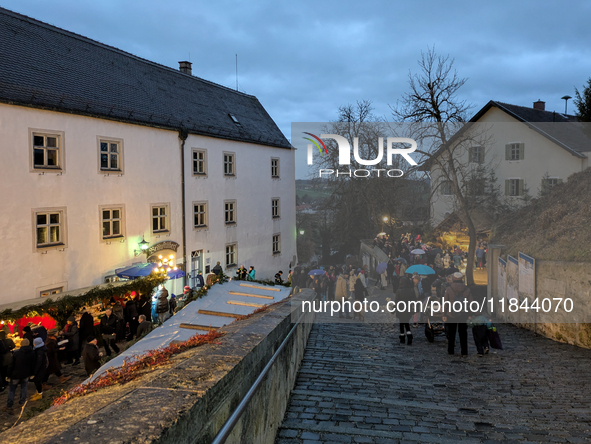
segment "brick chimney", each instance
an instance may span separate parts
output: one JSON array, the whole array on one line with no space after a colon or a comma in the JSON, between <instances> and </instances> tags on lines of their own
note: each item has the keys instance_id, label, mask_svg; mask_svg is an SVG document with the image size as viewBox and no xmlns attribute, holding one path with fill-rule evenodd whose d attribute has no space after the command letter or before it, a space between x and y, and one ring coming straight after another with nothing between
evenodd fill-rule
<instances>
[{"instance_id":1,"label":"brick chimney","mask_svg":"<svg viewBox=\"0 0 591 444\"><path fill-rule=\"evenodd\" d=\"M533 108L537 110L540 110L545 111L545 102L540 100L537 101L533 103Z\"/></svg>"},{"instance_id":2,"label":"brick chimney","mask_svg":"<svg viewBox=\"0 0 591 444\"><path fill-rule=\"evenodd\" d=\"M185 61L179 61L179 70L183 73L187 74L192 75L192 67L191 69L192 64L191 62Z\"/></svg>"}]
</instances>

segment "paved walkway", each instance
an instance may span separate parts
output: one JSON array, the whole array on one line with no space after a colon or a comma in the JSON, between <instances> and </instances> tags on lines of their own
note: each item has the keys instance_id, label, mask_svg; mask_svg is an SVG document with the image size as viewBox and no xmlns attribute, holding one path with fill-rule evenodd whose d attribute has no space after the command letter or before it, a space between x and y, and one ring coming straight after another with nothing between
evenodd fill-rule
<instances>
[{"instance_id":1,"label":"paved walkway","mask_svg":"<svg viewBox=\"0 0 591 444\"><path fill-rule=\"evenodd\" d=\"M532 332L507 325L498 326L506 349L478 358L469 330L469 358L459 358L459 343L456 356L447 356L445 338L437 337L434 344L426 342L422 329L415 329L415 339L412 346L398 344L398 324L384 323L317 323L312 330L300 372L283 423L278 432L276 444L345 443L432 443L591 442L591 352L538 337ZM372 290L372 297L382 301L391 292Z\"/></svg>"}]
</instances>

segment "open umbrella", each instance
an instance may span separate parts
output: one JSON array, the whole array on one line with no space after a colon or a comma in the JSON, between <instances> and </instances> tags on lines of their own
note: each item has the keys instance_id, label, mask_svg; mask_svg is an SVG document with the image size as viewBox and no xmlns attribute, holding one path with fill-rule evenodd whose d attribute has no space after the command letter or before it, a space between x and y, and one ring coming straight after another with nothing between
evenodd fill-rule
<instances>
[{"instance_id":1,"label":"open umbrella","mask_svg":"<svg viewBox=\"0 0 591 444\"><path fill-rule=\"evenodd\" d=\"M383 272L386 271L387 267L387 263L386 262L382 262L376 266L376 272L379 274L385 273Z\"/></svg>"},{"instance_id":2,"label":"open umbrella","mask_svg":"<svg viewBox=\"0 0 591 444\"><path fill-rule=\"evenodd\" d=\"M417 255L425 254L425 251L421 249L414 249L416 250L412 250L411 253Z\"/></svg>"},{"instance_id":3,"label":"open umbrella","mask_svg":"<svg viewBox=\"0 0 591 444\"><path fill-rule=\"evenodd\" d=\"M314 269L316 270L312 270L307 274L313 276L325 274L325 270L321 269Z\"/></svg>"},{"instance_id":4,"label":"open umbrella","mask_svg":"<svg viewBox=\"0 0 591 444\"><path fill-rule=\"evenodd\" d=\"M387 234L384 232L380 232L382 233L377 234L377 236L383 236Z\"/></svg>"},{"instance_id":5,"label":"open umbrella","mask_svg":"<svg viewBox=\"0 0 591 444\"><path fill-rule=\"evenodd\" d=\"M439 248L435 248L430 251L434 254L441 254L442 252L443 251Z\"/></svg>"},{"instance_id":6,"label":"open umbrella","mask_svg":"<svg viewBox=\"0 0 591 444\"><path fill-rule=\"evenodd\" d=\"M401 261L405 263L406 264L408 263L407 260L401 257L394 259L397 261Z\"/></svg>"},{"instance_id":7,"label":"open umbrella","mask_svg":"<svg viewBox=\"0 0 591 444\"><path fill-rule=\"evenodd\" d=\"M430 275L435 274L435 272L431 267L424 265L414 265L407 268L406 273L408 274L412 274L416 272L420 275Z\"/></svg>"}]
</instances>

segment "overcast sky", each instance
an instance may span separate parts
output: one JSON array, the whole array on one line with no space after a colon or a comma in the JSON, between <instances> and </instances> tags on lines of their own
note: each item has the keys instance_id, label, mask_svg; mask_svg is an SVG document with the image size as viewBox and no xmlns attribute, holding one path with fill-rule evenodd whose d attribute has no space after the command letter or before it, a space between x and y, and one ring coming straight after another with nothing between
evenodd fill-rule
<instances>
[{"instance_id":1,"label":"overcast sky","mask_svg":"<svg viewBox=\"0 0 591 444\"><path fill-rule=\"evenodd\" d=\"M574 87L582 89L591 72L591 2L570 0L565 2L516 0L487 2L463 1L313 1L289 2L252 0L245 2L178 0L99 0L0 0L1 6L167 66L178 68L178 61L189 59L193 64L193 75L233 88L236 84L235 57L238 53L238 81L240 91L257 96L288 139L292 122L334 121L339 106L363 99L372 100L377 114L392 120L389 107L406 91L409 70L415 72L421 52L434 45L438 53L453 57L459 75L468 78L459 97L475 105L474 112L492 99L527 107L539 99L545 101L547 110L564 112L563 95L574 96ZM304 150L297 150L296 177L301 179L306 173ZM569 113L575 110L570 100Z\"/></svg>"}]
</instances>

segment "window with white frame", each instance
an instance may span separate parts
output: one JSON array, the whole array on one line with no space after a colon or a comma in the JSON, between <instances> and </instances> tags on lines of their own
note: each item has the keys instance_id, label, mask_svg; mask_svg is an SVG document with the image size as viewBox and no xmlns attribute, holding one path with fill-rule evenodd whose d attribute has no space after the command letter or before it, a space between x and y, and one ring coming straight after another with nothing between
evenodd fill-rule
<instances>
[{"instance_id":1,"label":"window with white frame","mask_svg":"<svg viewBox=\"0 0 591 444\"><path fill-rule=\"evenodd\" d=\"M225 223L228 224L232 224L236 223L236 201L225 201L224 203Z\"/></svg>"},{"instance_id":2,"label":"window with white frame","mask_svg":"<svg viewBox=\"0 0 591 444\"><path fill-rule=\"evenodd\" d=\"M38 169L60 169L62 166L62 152L61 145L62 143L61 136L57 134L46 134L35 132L32 133L33 151L33 168Z\"/></svg>"},{"instance_id":3,"label":"window with white frame","mask_svg":"<svg viewBox=\"0 0 591 444\"><path fill-rule=\"evenodd\" d=\"M193 150L193 157L192 161L193 167L193 175L206 176L207 174L207 155L206 150Z\"/></svg>"},{"instance_id":4,"label":"window with white frame","mask_svg":"<svg viewBox=\"0 0 591 444\"><path fill-rule=\"evenodd\" d=\"M273 198L272 201L272 217L275 218L279 218L280 216L280 199L278 198Z\"/></svg>"},{"instance_id":5,"label":"window with white frame","mask_svg":"<svg viewBox=\"0 0 591 444\"><path fill-rule=\"evenodd\" d=\"M123 229L124 225L123 214L123 207L102 207L100 211L101 212L102 232L102 238L107 239L123 237L124 233Z\"/></svg>"},{"instance_id":6,"label":"window with white frame","mask_svg":"<svg viewBox=\"0 0 591 444\"><path fill-rule=\"evenodd\" d=\"M226 245L225 255L225 259L226 267L236 266L237 262L237 245L235 244L229 244L231 245Z\"/></svg>"},{"instance_id":7,"label":"window with white frame","mask_svg":"<svg viewBox=\"0 0 591 444\"><path fill-rule=\"evenodd\" d=\"M40 297L48 297L56 295L61 293L64 291L64 287L57 287L50 289L41 291L40 293Z\"/></svg>"},{"instance_id":8,"label":"window with white frame","mask_svg":"<svg viewBox=\"0 0 591 444\"><path fill-rule=\"evenodd\" d=\"M279 167L279 158L271 158L271 177L274 178L278 178L280 177L279 172L280 174Z\"/></svg>"},{"instance_id":9,"label":"window with white frame","mask_svg":"<svg viewBox=\"0 0 591 444\"><path fill-rule=\"evenodd\" d=\"M280 235L281 234L274 234L272 240L272 253L275 254L279 254L281 250Z\"/></svg>"},{"instance_id":10,"label":"window with white frame","mask_svg":"<svg viewBox=\"0 0 591 444\"><path fill-rule=\"evenodd\" d=\"M224 175L227 176L234 176L235 174L235 154L233 153L223 153L223 165Z\"/></svg>"},{"instance_id":11,"label":"window with white frame","mask_svg":"<svg viewBox=\"0 0 591 444\"><path fill-rule=\"evenodd\" d=\"M122 155L122 145L120 141L101 139L99 140L100 158L100 167L101 171L121 171L122 169L121 161Z\"/></svg>"},{"instance_id":12,"label":"window with white frame","mask_svg":"<svg viewBox=\"0 0 591 444\"><path fill-rule=\"evenodd\" d=\"M169 231L169 208L167 204L156 204L152 206L151 210L152 214L152 232L154 233L165 232Z\"/></svg>"},{"instance_id":13,"label":"window with white frame","mask_svg":"<svg viewBox=\"0 0 591 444\"><path fill-rule=\"evenodd\" d=\"M505 194L508 196L524 196L524 180L517 178L512 178L505 181Z\"/></svg>"},{"instance_id":14,"label":"window with white frame","mask_svg":"<svg viewBox=\"0 0 591 444\"><path fill-rule=\"evenodd\" d=\"M480 146L470 147L469 152L470 162L472 163L476 163L480 164L484 162L484 147Z\"/></svg>"},{"instance_id":15,"label":"window with white frame","mask_svg":"<svg viewBox=\"0 0 591 444\"><path fill-rule=\"evenodd\" d=\"M202 228L207 226L207 202L197 202L193 204L194 228Z\"/></svg>"},{"instance_id":16,"label":"window with white frame","mask_svg":"<svg viewBox=\"0 0 591 444\"><path fill-rule=\"evenodd\" d=\"M452 195L452 185L451 181L444 181L441 185L442 194L448 196Z\"/></svg>"},{"instance_id":17,"label":"window with white frame","mask_svg":"<svg viewBox=\"0 0 591 444\"><path fill-rule=\"evenodd\" d=\"M60 245L64 243L64 212L60 210L39 211L35 213L36 235L36 247L39 248L47 247L55 245Z\"/></svg>"},{"instance_id":18,"label":"window with white frame","mask_svg":"<svg viewBox=\"0 0 591 444\"><path fill-rule=\"evenodd\" d=\"M505 159L511 161L516 161L524 159L524 143L510 143L505 146Z\"/></svg>"}]
</instances>

